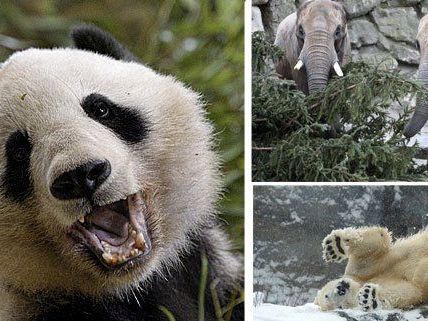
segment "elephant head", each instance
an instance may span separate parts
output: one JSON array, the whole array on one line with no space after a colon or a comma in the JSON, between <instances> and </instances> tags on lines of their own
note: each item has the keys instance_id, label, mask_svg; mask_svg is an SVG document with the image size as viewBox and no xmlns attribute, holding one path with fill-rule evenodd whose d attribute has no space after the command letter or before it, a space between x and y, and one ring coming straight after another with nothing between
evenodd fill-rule
<instances>
[{"instance_id":1,"label":"elephant head","mask_svg":"<svg viewBox=\"0 0 428 321\"><path fill-rule=\"evenodd\" d=\"M295 28L295 34L299 54L297 63L294 68L298 70L304 66L306 70L306 74L309 94L324 89L333 70L340 76L344 76L340 67L343 61L348 40L347 37L347 31L346 14L341 4L328 0L314 0L305 2L298 10Z\"/></svg>"},{"instance_id":2,"label":"elephant head","mask_svg":"<svg viewBox=\"0 0 428 321\"><path fill-rule=\"evenodd\" d=\"M422 18L420 22L419 27L417 38L417 45L421 55L419 68L418 71L418 79L423 86L428 90L428 14ZM428 101L420 97L417 97L416 109L414 114L412 118L406 127L404 131L404 135L408 138L412 137L418 133L428 120Z\"/></svg>"}]
</instances>

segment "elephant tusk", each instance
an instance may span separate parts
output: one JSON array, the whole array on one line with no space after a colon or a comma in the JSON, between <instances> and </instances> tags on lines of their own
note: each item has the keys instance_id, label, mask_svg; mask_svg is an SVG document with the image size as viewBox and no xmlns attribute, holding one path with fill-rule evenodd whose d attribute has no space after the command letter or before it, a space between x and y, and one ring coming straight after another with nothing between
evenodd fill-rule
<instances>
[{"instance_id":1,"label":"elephant tusk","mask_svg":"<svg viewBox=\"0 0 428 321\"><path fill-rule=\"evenodd\" d=\"M295 66L294 69L296 70L300 70L303 65L303 61L301 60L299 60Z\"/></svg>"},{"instance_id":2,"label":"elephant tusk","mask_svg":"<svg viewBox=\"0 0 428 321\"><path fill-rule=\"evenodd\" d=\"M342 70L338 62L335 62L334 66L333 67L336 73L339 77L343 77L343 75L344 75Z\"/></svg>"}]
</instances>

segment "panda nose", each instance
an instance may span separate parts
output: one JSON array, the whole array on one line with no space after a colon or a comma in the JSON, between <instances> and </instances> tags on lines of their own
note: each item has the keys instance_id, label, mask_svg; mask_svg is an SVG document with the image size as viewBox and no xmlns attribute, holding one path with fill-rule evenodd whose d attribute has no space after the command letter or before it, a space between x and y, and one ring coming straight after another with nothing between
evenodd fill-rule
<instances>
[{"instance_id":1,"label":"panda nose","mask_svg":"<svg viewBox=\"0 0 428 321\"><path fill-rule=\"evenodd\" d=\"M111 163L107 160L95 160L79 166L72 170L64 173L54 180L54 181L50 188L51 194L56 198L62 200L76 199L85 197L91 199L94 193L99 187L111 174Z\"/></svg>"}]
</instances>

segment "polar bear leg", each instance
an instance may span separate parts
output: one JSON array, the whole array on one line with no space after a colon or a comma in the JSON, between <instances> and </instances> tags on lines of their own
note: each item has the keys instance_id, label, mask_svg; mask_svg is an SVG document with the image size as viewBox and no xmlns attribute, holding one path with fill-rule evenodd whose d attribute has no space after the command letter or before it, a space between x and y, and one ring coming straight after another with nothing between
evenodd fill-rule
<instances>
[{"instance_id":1,"label":"polar bear leg","mask_svg":"<svg viewBox=\"0 0 428 321\"><path fill-rule=\"evenodd\" d=\"M415 270L414 276L412 282L413 284L417 284L420 288L427 289L428 289L428 259L423 259L418 262L418 263Z\"/></svg>"},{"instance_id":2,"label":"polar bear leg","mask_svg":"<svg viewBox=\"0 0 428 321\"><path fill-rule=\"evenodd\" d=\"M422 291L410 282L400 280L382 279L378 279L371 283L365 283L358 293L358 305L365 311L370 311L378 309L410 308L415 305L422 303Z\"/></svg>"},{"instance_id":3,"label":"polar bear leg","mask_svg":"<svg viewBox=\"0 0 428 321\"><path fill-rule=\"evenodd\" d=\"M324 260L328 262L340 262L352 255L362 257L373 254L380 255L378 254L387 252L391 245L391 238L390 234L386 228L376 227L363 227L361 228L349 228L337 230L333 230L322 242Z\"/></svg>"}]
</instances>

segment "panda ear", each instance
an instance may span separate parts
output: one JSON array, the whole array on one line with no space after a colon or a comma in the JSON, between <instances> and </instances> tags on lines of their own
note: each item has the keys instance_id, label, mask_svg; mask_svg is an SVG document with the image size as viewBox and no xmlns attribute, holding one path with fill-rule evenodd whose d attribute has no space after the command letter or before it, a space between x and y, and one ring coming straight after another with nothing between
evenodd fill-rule
<instances>
[{"instance_id":1,"label":"panda ear","mask_svg":"<svg viewBox=\"0 0 428 321\"><path fill-rule=\"evenodd\" d=\"M124 46L115 39L112 35L93 25L83 24L73 28L71 32L71 37L76 48L93 52L111 57L117 60L132 61L138 61L138 59Z\"/></svg>"}]
</instances>

